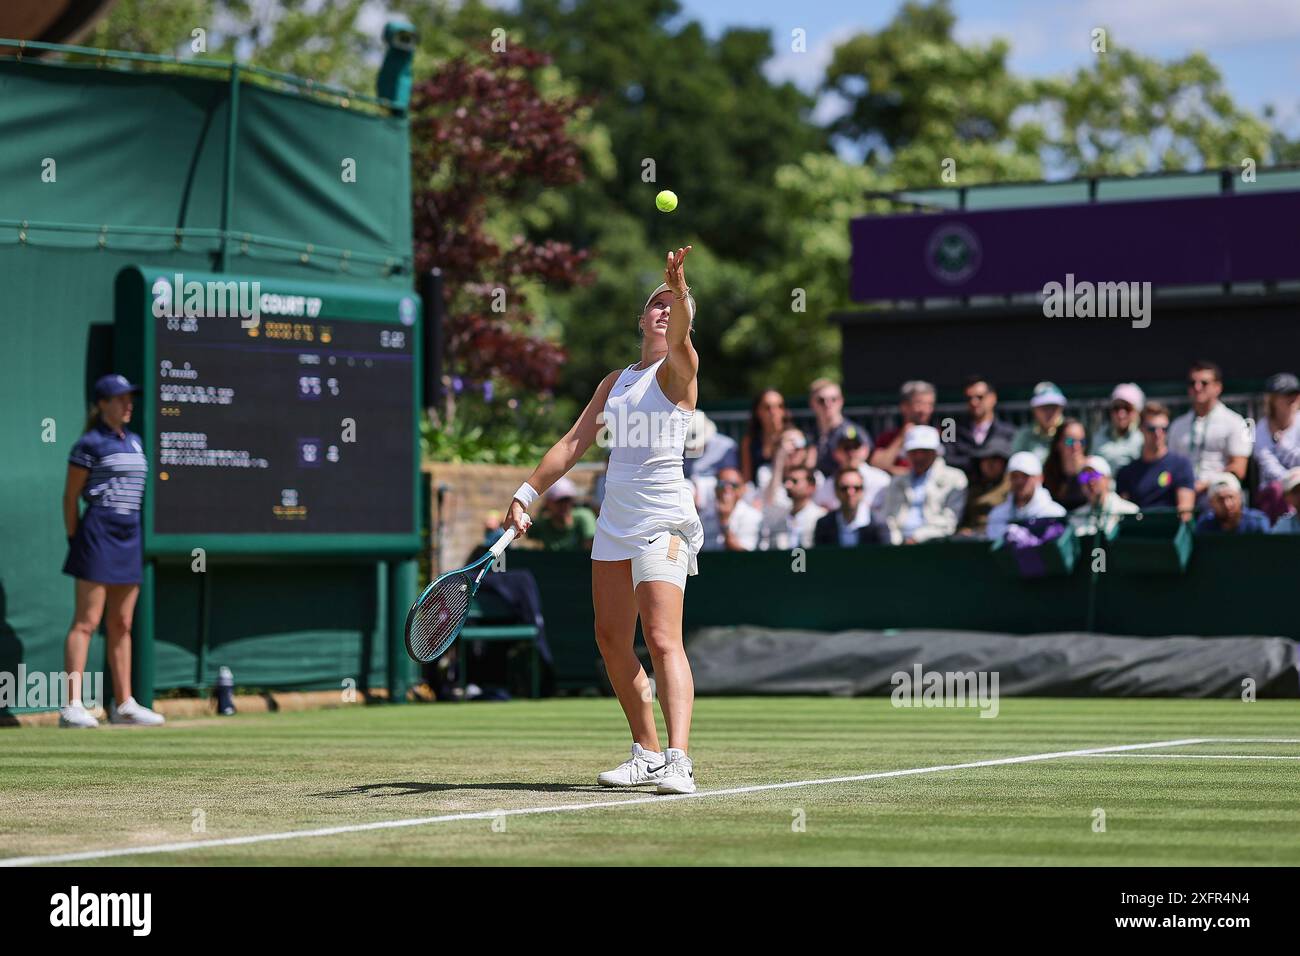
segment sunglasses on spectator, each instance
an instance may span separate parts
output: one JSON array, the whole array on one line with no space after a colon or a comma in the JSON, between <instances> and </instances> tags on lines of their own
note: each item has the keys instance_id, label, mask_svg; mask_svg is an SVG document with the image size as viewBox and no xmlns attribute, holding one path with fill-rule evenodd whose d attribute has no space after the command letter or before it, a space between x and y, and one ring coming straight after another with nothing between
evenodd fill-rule
<instances>
[{"instance_id":1,"label":"sunglasses on spectator","mask_svg":"<svg viewBox=\"0 0 1300 956\"><path fill-rule=\"evenodd\" d=\"M1205 380L1189 379L1187 383L1188 388L1191 389L1207 388L1214 384L1214 380L1210 379Z\"/></svg>"},{"instance_id":2,"label":"sunglasses on spectator","mask_svg":"<svg viewBox=\"0 0 1300 956\"><path fill-rule=\"evenodd\" d=\"M814 399L814 403L819 404L829 404L843 400L840 396L819 396Z\"/></svg>"},{"instance_id":3,"label":"sunglasses on spectator","mask_svg":"<svg viewBox=\"0 0 1300 956\"><path fill-rule=\"evenodd\" d=\"M1149 424L1143 424L1143 430L1153 434L1159 432L1167 432L1169 428L1168 424L1163 425Z\"/></svg>"},{"instance_id":4,"label":"sunglasses on spectator","mask_svg":"<svg viewBox=\"0 0 1300 956\"><path fill-rule=\"evenodd\" d=\"M837 490L844 492L859 492L863 490L863 485L858 484L856 485L839 485Z\"/></svg>"},{"instance_id":5,"label":"sunglasses on spectator","mask_svg":"<svg viewBox=\"0 0 1300 956\"><path fill-rule=\"evenodd\" d=\"M717 481L717 487L721 489L736 489L741 487L741 483L730 481Z\"/></svg>"},{"instance_id":6,"label":"sunglasses on spectator","mask_svg":"<svg viewBox=\"0 0 1300 956\"><path fill-rule=\"evenodd\" d=\"M1084 469L1078 476L1078 484L1085 486L1098 479L1104 477L1101 472L1091 469Z\"/></svg>"},{"instance_id":7,"label":"sunglasses on spectator","mask_svg":"<svg viewBox=\"0 0 1300 956\"><path fill-rule=\"evenodd\" d=\"M1082 446L1086 443L1086 439L1070 437L1067 437L1062 440L1063 445L1070 448Z\"/></svg>"},{"instance_id":8,"label":"sunglasses on spectator","mask_svg":"<svg viewBox=\"0 0 1300 956\"><path fill-rule=\"evenodd\" d=\"M1126 411L1130 412L1133 410L1133 406L1124 402L1116 402L1111 405L1111 411Z\"/></svg>"}]
</instances>

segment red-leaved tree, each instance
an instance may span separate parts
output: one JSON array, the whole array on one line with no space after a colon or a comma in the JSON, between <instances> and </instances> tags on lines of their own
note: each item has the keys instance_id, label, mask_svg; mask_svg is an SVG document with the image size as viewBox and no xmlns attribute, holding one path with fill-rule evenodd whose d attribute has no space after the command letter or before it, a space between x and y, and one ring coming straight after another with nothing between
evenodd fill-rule
<instances>
[{"instance_id":1,"label":"red-leaved tree","mask_svg":"<svg viewBox=\"0 0 1300 956\"><path fill-rule=\"evenodd\" d=\"M446 302L447 372L477 384L501 378L531 392L547 392L553 388L566 355L559 346L528 334L535 317L525 309L520 282L538 278L554 290L592 281L584 266L590 254L553 239L535 243L518 234L505 249L484 231L490 201L526 201L541 188L570 185L583 179L579 148L566 131L578 99L544 99L533 81L533 72L549 63L547 55L514 45L506 52L482 51L450 60L413 89L411 107L415 263L421 271L437 266L443 271Z\"/></svg>"}]
</instances>

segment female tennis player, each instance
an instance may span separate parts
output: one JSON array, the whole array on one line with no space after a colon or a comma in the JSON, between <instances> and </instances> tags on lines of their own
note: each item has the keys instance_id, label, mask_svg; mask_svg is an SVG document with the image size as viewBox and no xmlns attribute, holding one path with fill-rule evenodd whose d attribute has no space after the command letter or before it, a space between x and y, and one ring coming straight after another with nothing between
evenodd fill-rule
<instances>
[{"instance_id":1,"label":"female tennis player","mask_svg":"<svg viewBox=\"0 0 1300 956\"><path fill-rule=\"evenodd\" d=\"M683 646L682 617L686 577L698 573L696 558L704 539L691 484L683 476L684 442L697 400L698 356L690 340L695 305L683 272L690 245L668 253L664 281L647 299L637 322L641 337L641 361L606 376L569 432L552 447L514 497L502 527L525 534L530 520L526 508L580 459L604 426L608 426L610 453L603 500L592 551L592 584L596 639L608 675L628 721L633 742L629 759L615 769L598 774L598 784L614 787L654 785L659 793L694 793L693 763L687 752L694 694L693 679ZM660 752L650 682L633 649L638 614L652 661L668 734L668 749Z\"/></svg>"}]
</instances>

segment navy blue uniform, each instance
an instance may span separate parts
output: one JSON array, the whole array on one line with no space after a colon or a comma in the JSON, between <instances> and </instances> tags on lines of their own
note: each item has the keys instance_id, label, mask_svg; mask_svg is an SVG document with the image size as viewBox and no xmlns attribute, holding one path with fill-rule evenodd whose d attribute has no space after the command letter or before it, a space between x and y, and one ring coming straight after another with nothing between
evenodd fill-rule
<instances>
[{"instance_id":1,"label":"navy blue uniform","mask_svg":"<svg viewBox=\"0 0 1300 956\"><path fill-rule=\"evenodd\" d=\"M106 584L139 584L142 574L141 508L147 471L147 462L140 437L125 429L121 436L102 424L80 436L69 457L69 463L91 471L81 493L86 506L72 540L63 572L79 579Z\"/></svg>"}]
</instances>

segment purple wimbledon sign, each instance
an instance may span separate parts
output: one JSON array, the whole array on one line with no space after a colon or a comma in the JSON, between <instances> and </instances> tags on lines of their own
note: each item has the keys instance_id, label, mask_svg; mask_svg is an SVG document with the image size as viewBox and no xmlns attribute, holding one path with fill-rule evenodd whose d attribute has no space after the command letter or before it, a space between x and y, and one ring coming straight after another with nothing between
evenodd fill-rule
<instances>
[{"instance_id":1,"label":"purple wimbledon sign","mask_svg":"<svg viewBox=\"0 0 1300 956\"><path fill-rule=\"evenodd\" d=\"M1150 282L1157 286L1300 279L1300 192L1269 193L1009 209L974 212L863 217L851 221L851 298L856 301L947 296L991 295L1040 291L1049 282L1064 282L1067 274L1093 282Z\"/></svg>"}]
</instances>

